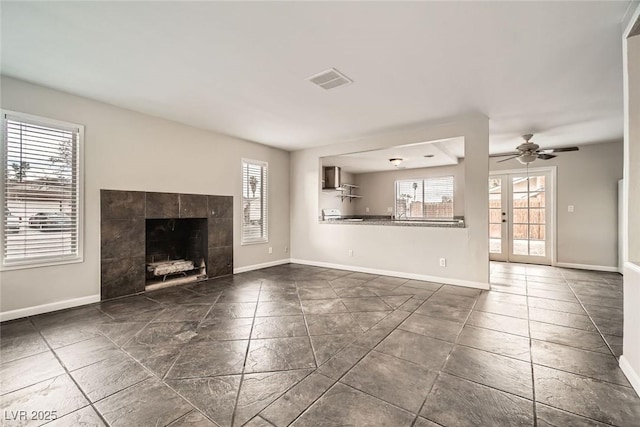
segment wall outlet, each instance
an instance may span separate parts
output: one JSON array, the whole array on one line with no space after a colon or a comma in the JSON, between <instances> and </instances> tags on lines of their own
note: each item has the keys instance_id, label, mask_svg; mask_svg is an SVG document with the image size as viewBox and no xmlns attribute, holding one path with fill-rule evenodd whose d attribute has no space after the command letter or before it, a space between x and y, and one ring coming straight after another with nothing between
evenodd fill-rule
<instances>
[{"instance_id":1,"label":"wall outlet","mask_svg":"<svg viewBox=\"0 0 640 427\"><path fill-rule=\"evenodd\" d=\"M348 252L349 257L353 257L353 250L351 249L349 249Z\"/></svg>"},{"instance_id":2,"label":"wall outlet","mask_svg":"<svg viewBox=\"0 0 640 427\"><path fill-rule=\"evenodd\" d=\"M439 266L442 267L446 267L446 258L440 258L439 261Z\"/></svg>"},{"instance_id":3,"label":"wall outlet","mask_svg":"<svg viewBox=\"0 0 640 427\"><path fill-rule=\"evenodd\" d=\"M287 247L285 247L284 250L285 253L288 253L289 252L289 248Z\"/></svg>"},{"instance_id":4,"label":"wall outlet","mask_svg":"<svg viewBox=\"0 0 640 427\"><path fill-rule=\"evenodd\" d=\"M268 253L271 254L273 253L273 248L271 247L268 248Z\"/></svg>"},{"instance_id":5,"label":"wall outlet","mask_svg":"<svg viewBox=\"0 0 640 427\"><path fill-rule=\"evenodd\" d=\"M387 213L393 213L393 208L391 207L387 207Z\"/></svg>"},{"instance_id":6,"label":"wall outlet","mask_svg":"<svg viewBox=\"0 0 640 427\"><path fill-rule=\"evenodd\" d=\"M370 211L369 207L366 207L365 210L366 213L369 213Z\"/></svg>"},{"instance_id":7,"label":"wall outlet","mask_svg":"<svg viewBox=\"0 0 640 427\"><path fill-rule=\"evenodd\" d=\"M574 211L574 205L568 205L568 211L569 213L573 213Z\"/></svg>"}]
</instances>

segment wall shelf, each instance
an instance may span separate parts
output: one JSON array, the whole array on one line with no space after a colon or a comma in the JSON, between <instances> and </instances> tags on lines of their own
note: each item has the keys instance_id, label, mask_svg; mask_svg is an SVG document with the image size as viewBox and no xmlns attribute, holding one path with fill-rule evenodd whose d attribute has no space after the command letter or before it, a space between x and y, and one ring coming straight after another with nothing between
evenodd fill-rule
<instances>
[{"instance_id":1,"label":"wall shelf","mask_svg":"<svg viewBox=\"0 0 640 427\"><path fill-rule=\"evenodd\" d=\"M362 198L362 196L354 194L353 195L353 190L357 189L360 187L355 185L349 184L342 184L342 186L338 189L336 189L342 193L336 196L341 198L341 202L343 202L346 197L349 200L350 204L352 200L358 198Z\"/></svg>"}]
</instances>

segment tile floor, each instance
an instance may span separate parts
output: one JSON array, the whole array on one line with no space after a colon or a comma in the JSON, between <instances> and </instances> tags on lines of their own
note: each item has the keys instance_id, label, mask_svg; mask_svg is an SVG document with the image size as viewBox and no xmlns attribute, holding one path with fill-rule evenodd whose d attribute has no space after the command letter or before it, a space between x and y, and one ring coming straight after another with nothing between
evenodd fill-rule
<instances>
[{"instance_id":1,"label":"tile floor","mask_svg":"<svg viewBox=\"0 0 640 427\"><path fill-rule=\"evenodd\" d=\"M640 426L640 400L619 369L614 355L621 352L622 318L622 288L620 275L525 265L492 263L493 291L487 292L426 282L290 264L85 307L1 324L2 417L5 426L38 425L57 415L51 426L100 425L129 426L387 426L568 426Z\"/></svg>"}]
</instances>

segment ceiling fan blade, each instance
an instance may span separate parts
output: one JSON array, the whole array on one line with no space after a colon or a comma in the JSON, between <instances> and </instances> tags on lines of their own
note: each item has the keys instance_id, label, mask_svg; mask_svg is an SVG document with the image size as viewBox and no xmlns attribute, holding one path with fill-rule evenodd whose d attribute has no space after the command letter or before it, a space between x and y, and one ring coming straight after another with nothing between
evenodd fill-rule
<instances>
[{"instance_id":1,"label":"ceiling fan blade","mask_svg":"<svg viewBox=\"0 0 640 427\"><path fill-rule=\"evenodd\" d=\"M513 156L517 156L521 153L513 152L512 153L496 154L490 154L489 156L490 158L497 157Z\"/></svg>"},{"instance_id":2,"label":"ceiling fan blade","mask_svg":"<svg viewBox=\"0 0 640 427\"><path fill-rule=\"evenodd\" d=\"M539 153L537 157L539 159L546 160L551 159L557 157L557 156L550 154L543 153Z\"/></svg>"},{"instance_id":3,"label":"ceiling fan blade","mask_svg":"<svg viewBox=\"0 0 640 427\"><path fill-rule=\"evenodd\" d=\"M555 148L551 150L552 153L565 152L575 151L579 151L579 147L575 146L571 147L567 147Z\"/></svg>"},{"instance_id":4,"label":"ceiling fan blade","mask_svg":"<svg viewBox=\"0 0 640 427\"><path fill-rule=\"evenodd\" d=\"M496 163L504 162L510 160L517 158L521 155L519 154L517 155L515 155L511 157L501 160L497 161Z\"/></svg>"}]
</instances>

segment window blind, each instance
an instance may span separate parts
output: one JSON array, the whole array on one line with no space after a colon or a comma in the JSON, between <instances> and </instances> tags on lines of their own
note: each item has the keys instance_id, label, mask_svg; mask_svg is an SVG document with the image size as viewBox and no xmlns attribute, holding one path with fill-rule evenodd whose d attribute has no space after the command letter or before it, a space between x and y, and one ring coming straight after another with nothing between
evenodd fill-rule
<instances>
[{"instance_id":1,"label":"window blind","mask_svg":"<svg viewBox=\"0 0 640 427\"><path fill-rule=\"evenodd\" d=\"M261 243L268 241L268 217L267 213L268 199L268 163L249 160L242 160L242 196L243 203L242 236L242 244Z\"/></svg>"},{"instance_id":2,"label":"window blind","mask_svg":"<svg viewBox=\"0 0 640 427\"><path fill-rule=\"evenodd\" d=\"M53 124L45 120L41 122L24 117L4 114L3 163L4 168L3 185L2 258L3 266L28 265L74 260L80 258L80 166L79 157L81 129L73 125Z\"/></svg>"},{"instance_id":3,"label":"window blind","mask_svg":"<svg viewBox=\"0 0 640 427\"><path fill-rule=\"evenodd\" d=\"M453 219L454 188L454 176L439 177L410 180L402 180L396 181L396 191L395 214L397 219Z\"/></svg>"}]
</instances>

